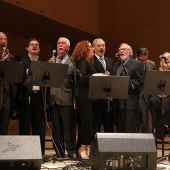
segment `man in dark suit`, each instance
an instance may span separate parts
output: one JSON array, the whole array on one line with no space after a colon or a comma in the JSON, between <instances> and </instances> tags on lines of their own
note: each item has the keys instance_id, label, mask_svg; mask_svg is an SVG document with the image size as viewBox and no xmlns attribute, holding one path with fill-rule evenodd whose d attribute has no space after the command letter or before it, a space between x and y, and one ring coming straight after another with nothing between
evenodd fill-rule
<instances>
[{"instance_id":1,"label":"man in dark suit","mask_svg":"<svg viewBox=\"0 0 170 170\"><path fill-rule=\"evenodd\" d=\"M129 44L123 43L119 46L118 52L120 55L120 61L115 64L113 68L113 75L120 76L129 76L130 80L128 90L128 98L124 100L120 99L121 100L116 100L115 104L116 112L118 120L117 125L117 131L119 132L134 133L138 132L139 116L139 101L140 89L142 88L144 81L144 72L142 63L132 58L133 53L132 49Z\"/></svg>"},{"instance_id":2,"label":"man in dark suit","mask_svg":"<svg viewBox=\"0 0 170 170\"><path fill-rule=\"evenodd\" d=\"M140 128L142 133L148 133L149 131L149 113L148 115L149 109L148 101L149 99L149 95L146 96L142 95L142 91L141 90L140 101L139 99L140 113ZM148 49L143 47L143 48L138 49L136 53L136 57L137 57L136 59L142 62L143 66L143 68L146 74L147 71L156 70L156 66L154 61L148 60L149 53Z\"/></svg>"},{"instance_id":3,"label":"man in dark suit","mask_svg":"<svg viewBox=\"0 0 170 170\"><path fill-rule=\"evenodd\" d=\"M39 86L32 86L31 77L31 71L30 67L31 61L37 61L37 63L39 59L39 55L40 49L39 42L36 38L31 38L28 42L25 48L27 51L27 55L19 57L17 57L17 60L23 62L25 71L25 74L23 80L26 83L20 84L18 86L17 95L16 99L19 105L19 134L22 135L31 135L29 134L35 135L39 135L40 137L41 145L41 149L43 156L43 162L45 159L44 155L45 151L44 132L43 133L44 127L44 112L43 91L41 87ZM32 130L31 132L29 131Z\"/></svg>"},{"instance_id":4,"label":"man in dark suit","mask_svg":"<svg viewBox=\"0 0 170 170\"><path fill-rule=\"evenodd\" d=\"M112 110L110 111L107 110L111 108L107 108L108 106L107 100L103 99L100 99L93 103L95 111L94 110L95 116L95 128L96 132L101 132L101 126L103 123L104 127L104 131L107 132L112 132L114 131L113 126L113 115ZM100 38L98 38L93 41L92 45L94 49L95 54L94 57L94 66L97 72L98 73L102 73L108 75L109 75L112 73L113 65L113 61L111 58L105 57L106 46L104 40Z\"/></svg>"},{"instance_id":5,"label":"man in dark suit","mask_svg":"<svg viewBox=\"0 0 170 170\"><path fill-rule=\"evenodd\" d=\"M8 131L9 115L11 106L12 90L11 86L12 87L11 83L4 82L3 80L1 81L0 82L0 135L7 135ZM0 62L5 61L9 62L10 61L14 61L14 56L10 54L8 50L7 49L8 42L6 34L2 32L0 32Z\"/></svg>"},{"instance_id":6,"label":"man in dark suit","mask_svg":"<svg viewBox=\"0 0 170 170\"><path fill-rule=\"evenodd\" d=\"M62 37L58 39L57 46L57 56L55 57L50 58L49 62L54 62L62 64L68 64L69 66L67 73L61 88L51 88L51 94L52 102L51 111L52 109L51 115L52 127L53 135L53 139L55 143L54 148L56 152L54 159L65 157L65 147L68 153L68 157L72 159L77 159L76 148L76 116L73 105L74 96L75 74L75 67L68 53L68 52L70 48L70 42L67 38L63 37Z\"/></svg>"}]
</instances>

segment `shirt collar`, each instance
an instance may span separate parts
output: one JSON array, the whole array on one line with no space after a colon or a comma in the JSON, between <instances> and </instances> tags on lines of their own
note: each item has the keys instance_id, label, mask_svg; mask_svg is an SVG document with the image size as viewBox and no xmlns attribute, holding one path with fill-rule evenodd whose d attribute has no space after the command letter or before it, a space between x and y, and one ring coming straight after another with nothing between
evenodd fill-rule
<instances>
[{"instance_id":1,"label":"shirt collar","mask_svg":"<svg viewBox=\"0 0 170 170\"><path fill-rule=\"evenodd\" d=\"M104 59L104 56L101 57L95 54L95 55L98 59L99 61L100 58Z\"/></svg>"},{"instance_id":2,"label":"shirt collar","mask_svg":"<svg viewBox=\"0 0 170 170\"><path fill-rule=\"evenodd\" d=\"M128 59L124 61L124 64L126 64L129 60L131 57L128 58Z\"/></svg>"},{"instance_id":3,"label":"shirt collar","mask_svg":"<svg viewBox=\"0 0 170 170\"><path fill-rule=\"evenodd\" d=\"M68 58L67 57L67 55L63 56L62 55L62 59ZM59 59L60 57L61 56L57 55L56 59Z\"/></svg>"},{"instance_id":4,"label":"shirt collar","mask_svg":"<svg viewBox=\"0 0 170 170\"><path fill-rule=\"evenodd\" d=\"M29 57L31 61L37 61L39 57L38 55L36 59L32 59L30 55L28 54Z\"/></svg>"}]
</instances>

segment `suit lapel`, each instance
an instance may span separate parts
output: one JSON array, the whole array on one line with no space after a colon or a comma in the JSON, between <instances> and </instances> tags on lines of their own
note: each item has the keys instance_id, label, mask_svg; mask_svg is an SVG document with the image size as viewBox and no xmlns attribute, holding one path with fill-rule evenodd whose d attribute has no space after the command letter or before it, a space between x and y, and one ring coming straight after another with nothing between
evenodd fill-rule
<instances>
[{"instance_id":1,"label":"suit lapel","mask_svg":"<svg viewBox=\"0 0 170 170\"><path fill-rule=\"evenodd\" d=\"M94 64L98 67L100 68L101 72L105 72L103 67L101 63L95 55L94 58ZM107 63L106 66L107 68Z\"/></svg>"}]
</instances>

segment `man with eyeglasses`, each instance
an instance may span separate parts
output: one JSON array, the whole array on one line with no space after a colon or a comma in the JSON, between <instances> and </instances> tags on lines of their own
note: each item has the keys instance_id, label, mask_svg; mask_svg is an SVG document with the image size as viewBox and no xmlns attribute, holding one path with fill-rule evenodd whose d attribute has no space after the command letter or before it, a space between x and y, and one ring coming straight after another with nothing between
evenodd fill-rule
<instances>
[{"instance_id":1,"label":"man with eyeglasses","mask_svg":"<svg viewBox=\"0 0 170 170\"><path fill-rule=\"evenodd\" d=\"M2 81L0 81L0 135L7 135L8 131L9 117L11 105L12 92L12 88L13 84ZM5 62L13 61L15 60L14 56L10 54L7 48L8 42L6 34L2 32L0 32L0 62L6 61Z\"/></svg>"},{"instance_id":2,"label":"man with eyeglasses","mask_svg":"<svg viewBox=\"0 0 170 170\"><path fill-rule=\"evenodd\" d=\"M140 90L143 86L144 80L144 73L143 66L141 62L132 58L133 52L131 46L125 43L122 43L118 49L118 53L120 57L120 61L116 63L115 64L113 68L113 75L118 76L129 76L130 80L128 90L128 98L126 99L119 99L115 100L113 108L115 108L115 112L117 116L117 132L130 133L137 133L139 130L139 100Z\"/></svg>"},{"instance_id":3,"label":"man with eyeglasses","mask_svg":"<svg viewBox=\"0 0 170 170\"><path fill-rule=\"evenodd\" d=\"M27 54L28 55L17 57L17 60L23 62L25 70L25 75L23 81L28 83L20 84L18 87L17 93L17 97L16 99L19 104L19 134L22 135L31 135L29 134L35 135L39 135L40 137L41 145L41 149L43 156L43 161L47 161L47 157L43 154L45 154L44 131L43 133L44 127L43 129L44 123L44 119L45 113L44 115L43 95L43 91L42 87L36 86L32 86L31 81L31 72L32 70L30 69L31 61L39 61L39 57L40 49L39 42L36 38L31 38L26 45L25 50L26 48Z\"/></svg>"},{"instance_id":4,"label":"man with eyeglasses","mask_svg":"<svg viewBox=\"0 0 170 170\"><path fill-rule=\"evenodd\" d=\"M143 133L148 133L149 131L149 110L148 105L149 95L145 96L141 93L143 92L141 90L140 101L139 99L140 113L140 131ZM147 71L156 70L156 67L155 62L152 61L148 59L149 54L149 50L148 49L143 47L143 48L138 49L136 53L136 59L140 61L141 63L142 61L144 72L146 73Z\"/></svg>"}]
</instances>

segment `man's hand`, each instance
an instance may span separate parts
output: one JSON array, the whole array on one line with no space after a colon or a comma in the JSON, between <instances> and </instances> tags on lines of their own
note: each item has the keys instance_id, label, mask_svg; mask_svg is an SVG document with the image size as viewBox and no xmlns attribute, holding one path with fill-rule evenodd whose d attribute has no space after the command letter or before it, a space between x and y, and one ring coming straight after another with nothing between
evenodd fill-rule
<instances>
[{"instance_id":1,"label":"man's hand","mask_svg":"<svg viewBox=\"0 0 170 170\"><path fill-rule=\"evenodd\" d=\"M49 60L49 62L54 63L55 63L55 57L51 57Z\"/></svg>"},{"instance_id":2,"label":"man's hand","mask_svg":"<svg viewBox=\"0 0 170 170\"><path fill-rule=\"evenodd\" d=\"M4 61L9 57L9 53L7 54L4 50L1 56L0 61Z\"/></svg>"}]
</instances>

